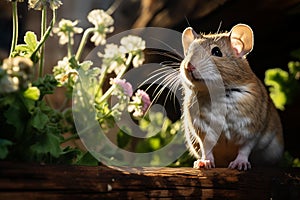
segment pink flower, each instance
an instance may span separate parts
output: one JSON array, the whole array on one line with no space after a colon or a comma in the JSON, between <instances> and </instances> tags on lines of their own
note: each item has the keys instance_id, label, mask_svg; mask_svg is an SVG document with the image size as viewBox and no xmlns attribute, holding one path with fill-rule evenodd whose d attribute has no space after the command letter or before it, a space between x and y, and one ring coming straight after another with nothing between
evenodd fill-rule
<instances>
[{"instance_id":1,"label":"pink flower","mask_svg":"<svg viewBox=\"0 0 300 200\"><path fill-rule=\"evenodd\" d=\"M146 92L142 90L138 90L135 95L141 97L142 103L142 108L141 108L143 113L145 113L150 105L151 103L150 97L149 96Z\"/></svg>"},{"instance_id":2,"label":"pink flower","mask_svg":"<svg viewBox=\"0 0 300 200\"><path fill-rule=\"evenodd\" d=\"M128 111L131 112L133 112L133 116L137 118L143 117L147 111L150 105L151 105L151 101L149 96L146 92L142 90L138 90L132 98L133 101L132 101L128 107Z\"/></svg>"},{"instance_id":3,"label":"pink flower","mask_svg":"<svg viewBox=\"0 0 300 200\"><path fill-rule=\"evenodd\" d=\"M133 95L133 91L132 86L128 81L127 83L125 79L120 79L114 78L110 80L111 85L112 84L116 84L117 85L119 89L121 89L124 94L130 97Z\"/></svg>"}]
</instances>

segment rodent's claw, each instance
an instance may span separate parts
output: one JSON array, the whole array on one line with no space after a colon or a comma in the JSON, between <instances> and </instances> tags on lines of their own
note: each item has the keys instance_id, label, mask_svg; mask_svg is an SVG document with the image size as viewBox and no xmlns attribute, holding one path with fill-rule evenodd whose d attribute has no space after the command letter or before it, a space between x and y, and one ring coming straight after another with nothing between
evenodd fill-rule
<instances>
[{"instance_id":1,"label":"rodent's claw","mask_svg":"<svg viewBox=\"0 0 300 200\"><path fill-rule=\"evenodd\" d=\"M197 169L204 168L208 169L213 168L215 168L215 165L213 161L207 160L199 159L195 161L194 164L193 168Z\"/></svg>"},{"instance_id":2,"label":"rodent's claw","mask_svg":"<svg viewBox=\"0 0 300 200\"><path fill-rule=\"evenodd\" d=\"M242 170L246 171L251 169L251 165L250 162L249 162L245 160L236 160L238 159L235 160L231 162L230 163L228 167L228 168L233 169L237 169L241 171Z\"/></svg>"}]
</instances>

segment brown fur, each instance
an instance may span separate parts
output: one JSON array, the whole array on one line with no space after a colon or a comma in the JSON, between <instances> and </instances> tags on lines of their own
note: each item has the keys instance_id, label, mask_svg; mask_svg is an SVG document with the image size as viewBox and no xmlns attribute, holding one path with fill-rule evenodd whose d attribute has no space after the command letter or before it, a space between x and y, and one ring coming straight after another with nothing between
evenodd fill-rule
<instances>
[{"instance_id":1,"label":"brown fur","mask_svg":"<svg viewBox=\"0 0 300 200\"><path fill-rule=\"evenodd\" d=\"M188 28L183 34L183 45L186 57L181 64L181 77L183 85L184 100L183 113L184 128L188 146L191 152L200 162L204 162L204 166L208 168L215 166L215 163L219 166L229 165L230 168L235 168L247 170L251 167L248 158L257 165L272 164L278 162L282 154L283 148L283 142L281 122L277 112L263 84L255 75L251 69L246 59L246 55L253 49L253 34L251 28L246 25L240 24L232 28L229 33L202 35L198 37ZM211 96L211 90L218 90L224 86L226 97L223 95L212 101L217 101L218 108L225 107L227 112L224 115L224 122L222 122L222 116L219 116L218 111L213 110ZM210 120L216 123L224 123L223 129L220 135L210 131L209 126ZM223 56L216 56L211 54L213 47L218 47ZM201 141L196 137L201 136L204 143L201 149ZM211 153L209 146L215 143ZM207 143L205 143L205 137L209 138ZM230 163L235 157L237 159ZM221 82L223 86L219 86Z\"/></svg>"}]
</instances>

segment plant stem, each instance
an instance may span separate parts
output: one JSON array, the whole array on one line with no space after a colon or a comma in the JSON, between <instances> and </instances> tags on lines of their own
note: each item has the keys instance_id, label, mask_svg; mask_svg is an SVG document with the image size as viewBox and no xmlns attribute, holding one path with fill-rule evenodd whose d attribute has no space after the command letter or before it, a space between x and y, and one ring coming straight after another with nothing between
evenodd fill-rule
<instances>
[{"instance_id":1,"label":"plant stem","mask_svg":"<svg viewBox=\"0 0 300 200\"><path fill-rule=\"evenodd\" d=\"M46 31L47 23L47 8L45 5L42 10L41 25L41 38L43 37ZM43 43L41 48L40 51L40 55L39 72L39 77L42 77L43 76L43 72L45 57L44 59L45 53L45 43Z\"/></svg>"},{"instance_id":2,"label":"plant stem","mask_svg":"<svg viewBox=\"0 0 300 200\"><path fill-rule=\"evenodd\" d=\"M74 139L78 139L79 137L79 135L77 134L75 134L69 137L64 139L61 143L62 144Z\"/></svg>"},{"instance_id":3,"label":"plant stem","mask_svg":"<svg viewBox=\"0 0 300 200\"><path fill-rule=\"evenodd\" d=\"M97 98L97 97L102 95L102 88L105 78L107 74L108 68L108 66L103 66L103 70L100 76L99 80L98 89L95 95L96 100Z\"/></svg>"},{"instance_id":4,"label":"plant stem","mask_svg":"<svg viewBox=\"0 0 300 200\"><path fill-rule=\"evenodd\" d=\"M56 18L56 12L57 11L53 10L53 17L49 27L47 29L45 33L41 39L40 40L37 46L31 56L31 60L32 59L36 56L37 53L43 45L48 37L49 37L50 34L54 24L55 24Z\"/></svg>"},{"instance_id":5,"label":"plant stem","mask_svg":"<svg viewBox=\"0 0 300 200\"><path fill-rule=\"evenodd\" d=\"M108 8L106 12L108 15L112 15L119 6L120 5L122 1L120 0L115 0L113 4Z\"/></svg>"},{"instance_id":6,"label":"plant stem","mask_svg":"<svg viewBox=\"0 0 300 200\"><path fill-rule=\"evenodd\" d=\"M93 124L89 126L84 128L82 131L81 129L79 133L80 133L80 135L82 135L88 133L89 130L90 132L90 130L99 126L99 124ZM61 143L62 144L71 140L75 139L80 138L80 137L78 133L75 133L75 134L63 140Z\"/></svg>"},{"instance_id":7,"label":"plant stem","mask_svg":"<svg viewBox=\"0 0 300 200\"><path fill-rule=\"evenodd\" d=\"M75 41L72 40L71 33L72 32L68 31L68 41L69 39L68 46L68 58L70 59L72 57L73 51L73 42Z\"/></svg>"},{"instance_id":8,"label":"plant stem","mask_svg":"<svg viewBox=\"0 0 300 200\"><path fill-rule=\"evenodd\" d=\"M89 28L85 30L79 46L75 57L78 62L80 58L84 49L84 47L87 41L89 36L94 30L94 28Z\"/></svg>"},{"instance_id":9,"label":"plant stem","mask_svg":"<svg viewBox=\"0 0 300 200\"><path fill-rule=\"evenodd\" d=\"M15 48L17 44L18 36L18 16L17 1L12 1L12 10L13 26L12 40L10 54L9 58L10 56L11 58L13 51L14 53Z\"/></svg>"},{"instance_id":10,"label":"plant stem","mask_svg":"<svg viewBox=\"0 0 300 200\"><path fill-rule=\"evenodd\" d=\"M129 53L128 57L125 63L125 67L120 71L116 77L118 79L120 79L125 73L130 65L131 61L132 61L133 57L132 53ZM107 100L111 95L116 86L114 85L112 85L103 95L100 99L99 101L99 105L100 104Z\"/></svg>"},{"instance_id":11,"label":"plant stem","mask_svg":"<svg viewBox=\"0 0 300 200\"><path fill-rule=\"evenodd\" d=\"M58 110L62 112L67 106L69 99L70 98L65 98L61 106Z\"/></svg>"}]
</instances>

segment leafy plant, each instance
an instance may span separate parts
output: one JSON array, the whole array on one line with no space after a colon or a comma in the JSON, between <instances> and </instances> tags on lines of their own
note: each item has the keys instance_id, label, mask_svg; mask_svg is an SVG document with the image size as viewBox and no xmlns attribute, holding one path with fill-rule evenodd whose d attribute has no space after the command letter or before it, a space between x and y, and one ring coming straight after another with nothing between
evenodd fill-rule
<instances>
[{"instance_id":1,"label":"leafy plant","mask_svg":"<svg viewBox=\"0 0 300 200\"><path fill-rule=\"evenodd\" d=\"M276 107L281 110L284 110L286 105L291 104L300 94L300 86L299 82L300 74L300 61L290 61L288 64L288 71L283 70L279 68L271 69L267 70L265 74L265 79L264 81L267 86L269 86L270 96L274 103ZM300 163L299 158L293 158L289 152L285 152L283 158L281 165L284 166L300 167ZM297 59L300 59L300 49L291 52L291 56Z\"/></svg>"},{"instance_id":2,"label":"leafy plant","mask_svg":"<svg viewBox=\"0 0 300 200\"><path fill-rule=\"evenodd\" d=\"M153 117L155 124L149 123L149 114L145 116L151 103L150 99L147 93L141 90L134 92L130 83L122 77L130 67L139 67L144 61L145 41L140 37L129 35L122 38L119 45L113 44L106 44L106 36L113 31L114 19L104 11L97 9L91 11L87 16L88 20L93 26L84 30L78 26L78 21L63 19L56 26L56 11L63 3L59 0L28 0L29 8L41 11L41 32L40 36L31 31L26 32L24 39L24 44L17 44L18 38L18 3L23 3L23 0L11 1L13 13L13 35L10 56L1 63L0 74L0 159L20 161L30 161L48 163L59 163L97 165L98 161L85 149L76 145L71 145L67 142L73 141L79 138L74 122L72 111L68 104L72 100L73 87L80 87L83 82L78 80L84 76L88 88L82 91L82 96L91 96L94 102L87 102L85 98L81 98L79 103L84 107L88 105L94 105L95 117L101 128L107 132L115 126L122 112L128 112L141 128L150 132L157 130L159 126L163 124L163 129L155 136L137 143L135 150L139 152L155 150L166 144L179 130L179 122L174 123L158 114ZM59 36L59 45L66 45L67 53L53 68L53 74L43 74L45 62L44 55L46 50L44 45L51 32ZM102 66L98 68L93 66L93 62L89 60L81 60L81 56L88 39L97 46L105 45L104 52L98 52L99 59L102 59ZM65 101L59 109L53 108L48 97L59 87L66 87ZM124 148L134 140L123 131L127 128L121 128L117 137L119 147ZM74 45L74 34L83 34L77 50ZM47 12L50 8L52 12L51 22L47 25ZM113 96L117 97L117 102L113 105L108 101ZM107 90L103 86L107 81L111 84ZM38 78L34 77L34 72L38 72ZM106 77L114 77L109 82ZM159 162L157 159L152 162Z\"/></svg>"},{"instance_id":3,"label":"leafy plant","mask_svg":"<svg viewBox=\"0 0 300 200\"><path fill-rule=\"evenodd\" d=\"M300 73L300 62L296 62L292 61L288 63L289 72L283 70L279 68L271 69L267 70L265 76L265 84L269 87L270 95L275 105L278 109L283 110L286 104L290 104L295 97L295 96L299 95L300 87L299 83Z\"/></svg>"}]
</instances>

